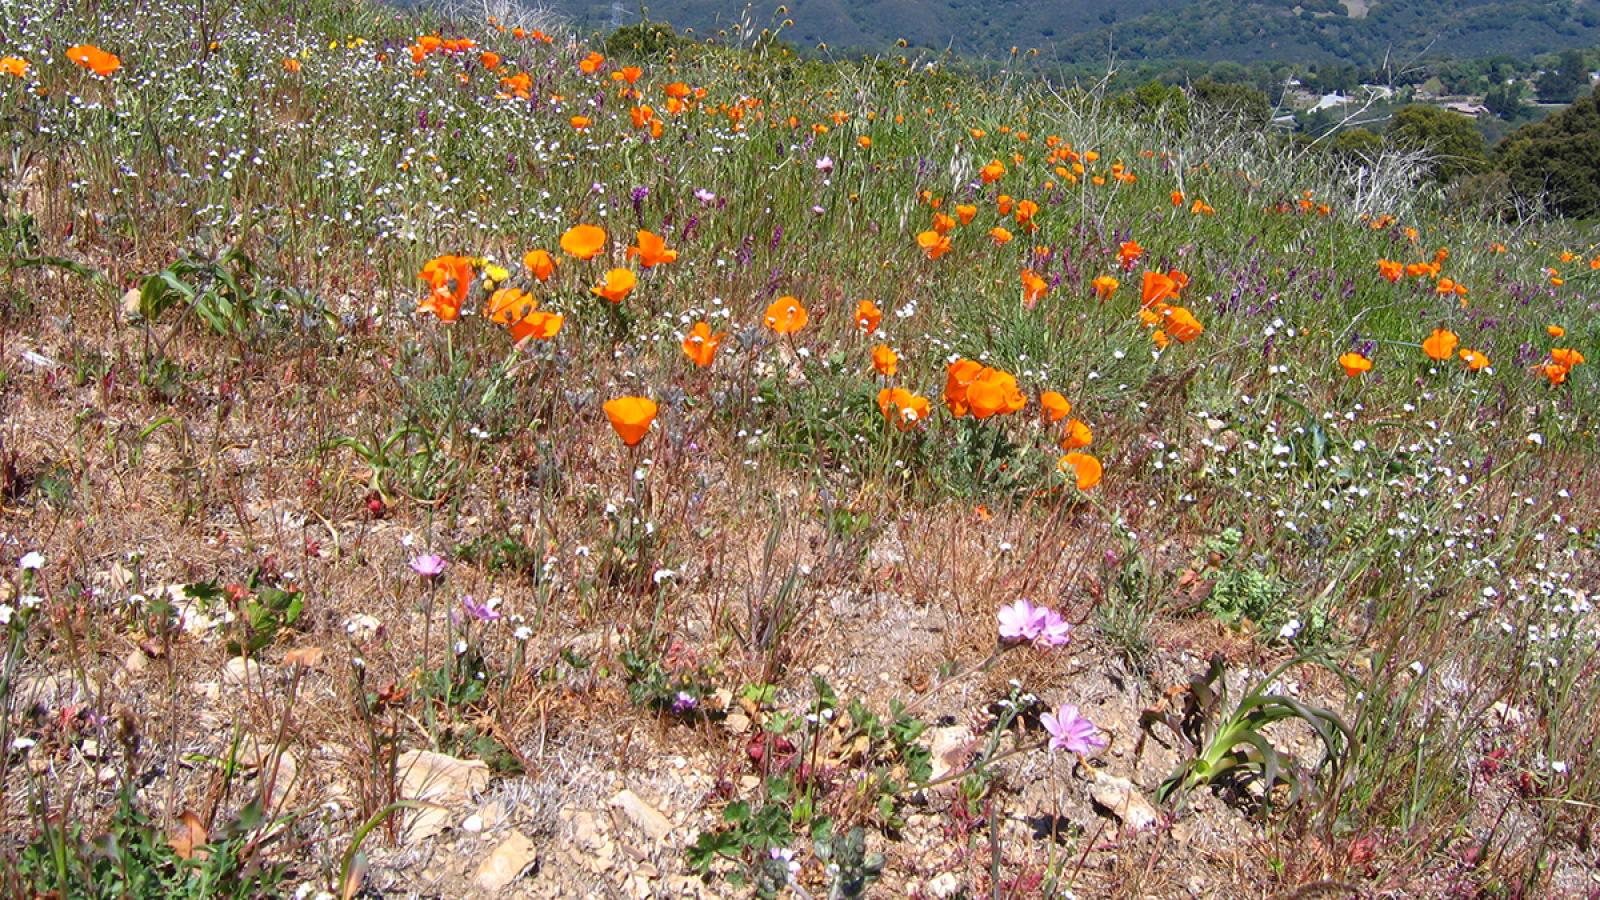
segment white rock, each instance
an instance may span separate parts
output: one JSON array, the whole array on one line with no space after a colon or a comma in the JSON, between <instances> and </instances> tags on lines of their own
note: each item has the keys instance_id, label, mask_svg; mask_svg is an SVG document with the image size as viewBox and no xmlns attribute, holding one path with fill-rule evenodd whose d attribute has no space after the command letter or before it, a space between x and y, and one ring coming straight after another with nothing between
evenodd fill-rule
<instances>
[{"instance_id":1,"label":"white rock","mask_svg":"<svg viewBox=\"0 0 1600 900\"><path fill-rule=\"evenodd\" d=\"M931 767L931 780L936 780L947 775L966 763L967 758L975 747L975 737L964 724L933 729L930 737Z\"/></svg>"},{"instance_id":2,"label":"white rock","mask_svg":"<svg viewBox=\"0 0 1600 900\"><path fill-rule=\"evenodd\" d=\"M953 873L947 872L939 875L928 882L927 889L936 898L947 898L955 896L961 891L961 883L959 877Z\"/></svg>"},{"instance_id":3,"label":"white rock","mask_svg":"<svg viewBox=\"0 0 1600 900\"><path fill-rule=\"evenodd\" d=\"M539 855L532 841L520 832L513 832L500 843L478 867L475 877L476 884L484 890L494 892L502 891L522 876L536 864Z\"/></svg>"},{"instance_id":4,"label":"white rock","mask_svg":"<svg viewBox=\"0 0 1600 900\"><path fill-rule=\"evenodd\" d=\"M481 761L459 759L427 750L411 750L402 755L397 763L402 799L430 804L415 810L406 828L406 840L413 841L434 836L447 829L455 817L454 812L468 802L473 794L486 787L490 779L489 767Z\"/></svg>"},{"instance_id":5,"label":"white rock","mask_svg":"<svg viewBox=\"0 0 1600 900\"><path fill-rule=\"evenodd\" d=\"M652 839L658 842L664 842L671 832L673 827L671 821L663 814L630 790L623 789L610 800L611 805L620 809L629 820Z\"/></svg>"},{"instance_id":6,"label":"white rock","mask_svg":"<svg viewBox=\"0 0 1600 900\"><path fill-rule=\"evenodd\" d=\"M227 687L256 689L260 687L263 673L261 665L253 660L243 657L237 657L230 660L225 664L222 677L222 684Z\"/></svg>"},{"instance_id":7,"label":"white rock","mask_svg":"<svg viewBox=\"0 0 1600 900\"><path fill-rule=\"evenodd\" d=\"M381 621L371 615L357 614L347 619L344 624L346 634L350 639L359 644L369 643L381 634L383 629Z\"/></svg>"},{"instance_id":8,"label":"white rock","mask_svg":"<svg viewBox=\"0 0 1600 900\"><path fill-rule=\"evenodd\" d=\"M1157 821L1158 815L1156 811L1128 779L1108 775L1102 771L1096 771L1095 781L1090 790L1094 802L1108 810L1127 827L1137 830L1151 826Z\"/></svg>"}]
</instances>

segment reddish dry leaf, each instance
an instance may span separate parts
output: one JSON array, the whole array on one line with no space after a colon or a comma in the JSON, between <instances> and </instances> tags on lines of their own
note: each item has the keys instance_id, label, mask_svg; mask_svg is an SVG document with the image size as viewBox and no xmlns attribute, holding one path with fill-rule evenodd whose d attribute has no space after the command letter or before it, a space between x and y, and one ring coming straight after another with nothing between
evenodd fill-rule
<instances>
[{"instance_id":1,"label":"reddish dry leaf","mask_svg":"<svg viewBox=\"0 0 1600 900\"><path fill-rule=\"evenodd\" d=\"M291 649L285 654L284 663L291 666L296 665L304 666L308 668L318 668L324 660L325 654L323 648L312 646Z\"/></svg>"},{"instance_id":2,"label":"reddish dry leaf","mask_svg":"<svg viewBox=\"0 0 1600 900\"><path fill-rule=\"evenodd\" d=\"M179 826L169 839L169 844L181 859L204 859L209 855L204 846L208 841L208 832L198 816L190 810L186 810L181 814Z\"/></svg>"}]
</instances>

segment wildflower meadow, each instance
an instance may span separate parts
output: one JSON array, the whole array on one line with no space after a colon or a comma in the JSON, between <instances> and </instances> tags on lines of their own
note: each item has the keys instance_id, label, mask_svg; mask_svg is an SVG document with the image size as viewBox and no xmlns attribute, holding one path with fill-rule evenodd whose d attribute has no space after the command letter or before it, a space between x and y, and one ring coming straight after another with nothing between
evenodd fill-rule
<instances>
[{"instance_id":1,"label":"wildflower meadow","mask_svg":"<svg viewBox=\"0 0 1600 900\"><path fill-rule=\"evenodd\" d=\"M586 36L544 19L399 9L361 0L208 4L6 0L0 17L0 456L0 893L44 897L1542 897L1600 893L1596 574L1600 233L1578 221L1477 217L1449 205L1416 152L1339 156L1226 115L1129 110L1100 86L1050 84L1019 54L992 76L928 55L802 60L783 43L783 22L707 40L647 24Z\"/></svg>"}]
</instances>

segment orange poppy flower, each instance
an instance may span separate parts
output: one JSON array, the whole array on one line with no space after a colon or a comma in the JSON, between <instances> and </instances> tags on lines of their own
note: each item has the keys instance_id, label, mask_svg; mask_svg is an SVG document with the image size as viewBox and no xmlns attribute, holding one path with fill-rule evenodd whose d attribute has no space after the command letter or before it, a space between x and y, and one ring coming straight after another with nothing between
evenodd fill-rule
<instances>
[{"instance_id":1,"label":"orange poppy flower","mask_svg":"<svg viewBox=\"0 0 1600 900\"><path fill-rule=\"evenodd\" d=\"M698 367L705 368L712 364L722 339L726 337L726 332L713 333L707 323L703 321L697 323L690 332L682 340L681 344L684 354Z\"/></svg>"},{"instance_id":2,"label":"orange poppy flower","mask_svg":"<svg viewBox=\"0 0 1600 900\"><path fill-rule=\"evenodd\" d=\"M593 122L589 117L581 115L573 115L570 120L570 124L576 130L587 130Z\"/></svg>"},{"instance_id":3,"label":"orange poppy flower","mask_svg":"<svg viewBox=\"0 0 1600 900\"><path fill-rule=\"evenodd\" d=\"M1103 467L1097 458L1091 455L1079 452L1069 452L1058 461L1058 468L1061 472L1073 474L1078 489L1084 491L1091 489L1100 483L1103 473Z\"/></svg>"},{"instance_id":4,"label":"orange poppy flower","mask_svg":"<svg viewBox=\"0 0 1600 900\"><path fill-rule=\"evenodd\" d=\"M1010 195L1002 194L997 197L997 210L999 215L1004 216L1009 216L1013 210L1014 204L1013 198Z\"/></svg>"},{"instance_id":5,"label":"orange poppy flower","mask_svg":"<svg viewBox=\"0 0 1600 900\"><path fill-rule=\"evenodd\" d=\"M520 72L514 75L501 78L500 83L500 88L506 95L513 96L525 100L531 99L532 78L528 72Z\"/></svg>"},{"instance_id":6,"label":"orange poppy flower","mask_svg":"<svg viewBox=\"0 0 1600 900\"><path fill-rule=\"evenodd\" d=\"M871 352L871 359L874 369L882 376L888 378L894 377L897 371L898 356L889 346L880 344L874 347Z\"/></svg>"},{"instance_id":7,"label":"orange poppy flower","mask_svg":"<svg viewBox=\"0 0 1600 900\"><path fill-rule=\"evenodd\" d=\"M1380 259L1377 265L1381 276L1391 282L1397 282L1404 273L1405 267L1401 263L1385 259Z\"/></svg>"},{"instance_id":8,"label":"orange poppy flower","mask_svg":"<svg viewBox=\"0 0 1600 900\"><path fill-rule=\"evenodd\" d=\"M1427 356L1436 361L1443 361L1453 355L1459 343L1457 335L1447 329L1436 329L1422 343L1422 349Z\"/></svg>"},{"instance_id":9,"label":"orange poppy flower","mask_svg":"<svg viewBox=\"0 0 1600 900\"><path fill-rule=\"evenodd\" d=\"M18 78L26 78L30 66L29 62L23 58L12 56L0 57L0 73Z\"/></svg>"},{"instance_id":10,"label":"orange poppy flower","mask_svg":"<svg viewBox=\"0 0 1600 900\"><path fill-rule=\"evenodd\" d=\"M488 299L486 312L490 320L498 324L508 324L521 319L539 306L537 299L527 292L516 288L504 287L493 292Z\"/></svg>"},{"instance_id":11,"label":"orange poppy flower","mask_svg":"<svg viewBox=\"0 0 1600 900\"><path fill-rule=\"evenodd\" d=\"M534 310L521 320L510 324L509 332L513 342L519 342L530 337L537 340L547 340L555 337L561 329L564 322L564 316L541 310Z\"/></svg>"},{"instance_id":12,"label":"orange poppy flower","mask_svg":"<svg viewBox=\"0 0 1600 900\"><path fill-rule=\"evenodd\" d=\"M1007 229L997 226L989 230L988 234L993 242L997 246L1002 246L1012 240L1012 234Z\"/></svg>"},{"instance_id":13,"label":"orange poppy flower","mask_svg":"<svg viewBox=\"0 0 1600 900\"><path fill-rule=\"evenodd\" d=\"M1457 282L1449 278L1443 278L1437 284L1435 290L1438 295L1448 295L1465 296L1468 292L1468 288L1464 285Z\"/></svg>"},{"instance_id":14,"label":"orange poppy flower","mask_svg":"<svg viewBox=\"0 0 1600 900\"><path fill-rule=\"evenodd\" d=\"M952 217L943 213L939 213L934 216L931 230L940 235L947 235L956 225L956 220Z\"/></svg>"},{"instance_id":15,"label":"orange poppy flower","mask_svg":"<svg viewBox=\"0 0 1600 900\"><path fill-rule=\"evenodd\" d=\"M1108 275L1102 275L1092 280L1091 285L1097 298L1102 302L1109 300L1115 293L1120 285L1119 279Z\"/></svg>"},{"instance_id":16,"label":"orange poppy flower","mask_svg":"<svg viewBox=\"0 0 1600 900\"><path fill-rule=\"evenodd\" d=\"M630 85L635 84L642 76L642 69L636 66L625 66L615 73L614 76Z\"/></svg>"},{"instance_id":17,"label":"orange poppy flower","mask_svg":"<svg viewBox=\"0 0 1600 900\"><path fill-rule=\"evenodd\" d=\"M657 404L648 398L632 396L624 396L605 402L603 408L613 428L626 445L630 447L637 445L647 434L658 411Z\"/></svg>"},{"instance_id":18,"label":"orange poppy flower","mask_svg":"<svg viewBox=\"0 0 1600 900\"><path fill-rule=\"evenodd\" d=\"M1338 358L1338 362L1347 376L1353 378L1358 377L1372 369L1372 363L1370 359L1362 354L1354 352L1348 352L1343 354Z\"/></svg>"},{"instance_id":19,"label":"orange poppy flower","mask_svg":"<svg viewBox=\"0 0 1600 900\"><path fill-rule=\"evenodd\" d=\"M655 112L653 108L648 106L640 106L630 109L629 113L631 125L636 129L642 129L647 127L651 124L655 117Z\"/></svg>"},{"instance_id":20,"label":"orange poppy flower","mask_svg":"<svg viewBox=\"0 0 1600 900\"><path fill-rule=\"evenodd\" d=\"M1470 349L1460 349L1458 356L1470 371L1478 371L1490 366L1490 359L1481 352Z\"/></svg>"},{"instance_id":21,"label":"orange poppy flower","mask_svg":"<svg viewBox=\"0 0 1600 900\"><path fill-rule=\"evenodd\" d=\"M526 292L512 288L501 288L491 295L488 305L488 314L491 321L507 326L512 340L519 343L529 337L541 340L553 338L560 330L564 321L563 316L538 309L538 301Z\"/></svg>"},{"instance_id":22,"label":"orange poppy flower","mask_svg":"<svg viewBox=\"0 0 1600 900\"><path fill-rule=\"evenodd\" d=\"M855 325L863 334L870 335L877 331L882 319L882 311L869 299L862 299L858 304L854 318Z\"/></svg>"},{"instance_id":23,"label":"orange poppy flower","mask_svg":"<svg viewBox=\"0 0 1600 900\"><path fill-rule=\"evenodd\" d=\"M302 64L300 60L292 57L286 57L281 60L280 64L285 71L291 73L299 73L302 69Z\"/></svg>"},{"instance_id":24,"label":"orange poppy flower","mask_svg":"<svg viewBox=\"0 0 1600 900\"><path fill-rule=\"evenodd\" d=\"M1177 280L1168 275L1153 271L1145 271L1143 275L1143 281L1141 299L1141 306L1147 308L1151 307L1170 299L1176 299L1180 288Z\"/></svg>"},{"instance_id":25,"label":"orange poppy flower","mask_svg":"<svg viewBox=\"0 0 1600 900\"><path fill-rule=\"evenodd\" d=\"M610 270L602 281L591 288L591 293L614 303L619 303L629 295L637 283L636 277L631 270L622 268L615 268Z\"/></svg>"},{"instance_id":26,"label":"orange poppy flower","mask_svg":"<svg viewBox=\"0 0 1600 900\"><path fill-rule=\"evenodd\" d=\"M787 335L800 331L808 322L808 313L804 306L793 296L782 296L772 302L766 309L764 319L766 326L776 333Z\"/></svg>"},{"instance_id":27,"label":"orange poppy flower","mask_svg":"<svg viewBox=\"0 0 1600 900\"><path fill-rule=\"evenodd\" d=\"M1151 338L1158 350L1164 350L1170 345L1170 339L1164 330L1157 329L1151 333Z\"/></svg>"},{"instance_id":28,"label":"orange poppy flower","mask_svg":"<svg viewBox=\"0 0 1600 900\"><path fill-rule=\"evenodd\" d=\"M1003 385L992 379L979 379L968 385L966 395L967 405L972 415L978 419L985 419L1005 410L1006 404Z\"/></svg>"},{"instance_id":29,"label":"orange poppy flower","mask_svg":"<svg viewBox=\"0 0 1600 900\"><path fill-rule=\"evenodd\" d=\"M600 254L606 247L607 237L605 230L599 226L580 224L566 231L560 239L560 247L567 254L579 259L586 260L591 259Z\"/></svg>"},{"instance_id":30,"label":"orange poppy flower","mask_svg":"<svg viewBox=\"0 0 1600 900\"><path fill-rule=\"evenodd\" d=\"M121 68L121 60L115 55L107 52L93 45L78 45L68 48L66 55L69 60L101 77L109 76Z\"/></svg>"},{"instance_id":31,"label":"orange poppy flower","mask_svg":"<svg viewBox=\"0 0 1600 900\"><path fill-rule=\"evenodd\" d=\"M1177 339L1181 343L1188 343L1199 337L1204 331L1203 325L1196 319L1190 311L1182 307L1171 307L1166 313L1165 331L1173 338Z\"/></svg>"},{"instance_id":32,"label":"orange poppy flower","mask_svg":"<svg viewBox=\"0 0 1600 900\"><path fill-rule=\"evenodd\" d=\"M1553 348L1550 352L1551 360L1555 363L1570 369L1584 363L1586 359L1581 352L1571 348Z\"/></svg>"},{"instance_id":33,"label":"orange poppy flower","mask_svg":"<svg viewBox=\"0 0 1600 900\"><path fill-rule=\"evenodd\" d=\"M536 249L528 252L523 259L524 265L539 282L547 282L552 275L556 267L554 259L548 251L541 249Z\"/></svg>"},{"instance_id":34,"label":"orange poppy flower","mask_svg":"<svg viewBox=\"0 0 1600 900\"><path fill-rule=\"evenodd\" d=\"M484 51L480 56L480 63L485 70L493 70L498 68L501 63L502 59L500 55L492 51Z\"/></svg>"},{"instance_id":35,"label":"orange poppy flower","mask_svg":"<svg viewBox=\"0 0 1600 900\"><path fill-rule=\"evenodd\" d=\"M1077 450L1091 445L1093 441L1093 432L1087 424L1076 418L1072 418L1067 421L1063 427L1062 436L1058 444L1061 449L1067 451Z\"/></svg>"},{"instance_id":36,"label":"orange poppy flower","mask_svg":"<svg viewBox=\"0 0 1600 900\"><path fill-rule=\"evenodd\" d=\"M1119 248L1119 259L1121 266L1124 270L1130 270L1144 253L1144 249L1135 241L1130 241L1121 244Z\"/></svg>"},{"instance_id":37,"label":"orange poppy flower","mask_svg":"<svg viewBox=\"0 0 1600 900\"><path fill-rule=\"evenodd\" d=\"M460 310L470 290L475 271L472 260L466 257L446 255L427 261L418 276L430 286L430 295L419 304L418 311L432 312L440 321L453 322L459 317Z\"/></svg>"},{"instance_id":38,"label":"orange poppy flower","mask_svg":"<svg viewBox=\"0 0 1600 900\"><path fill-rule=\"evenodd\" d=\"M1040 396L1040 405L1050 422L1057 422L1066 417L1071 411L1071 403L1061 393L1054 391L1045 391Z\"/></svg>"},{"instance_id":39,"label":"orange poppy flower","mask_svg":"<svg viewBox=\"0 0 1600 900\"><path fill-rule=\"evenodd\" d=\"M936 231L930 230L922 232L917 235L917 242L924 252L927 258L931 260L937 260L951 250L950 238Z\"/></svg>"},{"instance_id":40,"label":"orange poppy flower","mask_svg":"<svg viewBox=\"0 0 1600 900\"><path fill-rule=\"evenodd\" d=\"M581 71L586 74L592 74L599 70L605 60L604 56L597 52L591 51L585 58L579 61L578 65Z\"/></svg>"},{"instance_id":41,"label":"orange poppy flower","mask_svg":"<svg viewBox=\"0 0 1600 900\"><path fill-rule=\"evenodd\" d=\"M1175 190L1170 193L1170 202L1173 207L1177 207L1182 206L1185 201L1185 196L1183 192Z\"/></svg>"},{"instance_id":42,"label":"orange poppy flower","mask_svg":"<svg viewBox=\"0 0 1600 900\"><path fill-rule=\"evenodd\" d=\"M955 211L959 220L962 225L968 225L974 219L978 208L974 205L956 205Z\"/></svg>"},{"instance_id":43,"label":"orange poppy flower","mask_svg":"<svg viewBox=\"0 0 1600 900\"><path fill-rule=\"evenodd\" d=\"M1004 164L998 160L992 160L991 162L983 166L979 172L981 180L985 184L989 184L999 180L1006 174L1006 168Z\"/></svg>"},{"instance_id":44,"label":"orange poppy flower","mask_svg":"<svg viewBox=\"0 0 1600 900\"><path fill-rule=\"evenodd\" d=\"M1560 338L1566 335L1565 329L1561 326L1552 324L1546 327L1547 334L1554 338Z\"/></svg>"},{"instance_id":45,"label":"orange poppy flower","mask_svg":"<svg viewBox=\"0 0 1600 900\"><path fill-rule=\"evenodd\" d=\"M1559 385L1564 383L1570 371L1568 367L1552 362L1548 362L1539 366L1539 372L1548 380L1551 385Z\"/></svg>"},{"instance_id":46,"label":"orange poppy flower","mask_svg":"<svg viewBox=\"0 0 1600 900\"><path fill-rule=\"evenodd\" d=\"M627 254L630 258L636 256L644 268L651 268L659 264L672 263L679 258L676 250L666 248L664 238L646 230L639 230L637 234L638 244L629 248Z\"/></svg>"},{"instance_id":47,"label":"orange poppy flower","mask_svg":"<svg viewBox=\"0 0 1600 900\"><path fill-rule=\"evenodd\" d=\"M1019 225L1026 226L1030 225L1033 218L1037 213L1039 208L1037 204L1033 201L1024 199L1016 204L1015 211L1015 217Z\"/></svg>"},{"instance_id":48,"label":"orange poppy flower","mask_svg":"<svg viewBox=\"0 0 1600 900\"><path fill-rule=\"evenodd\" d=\"M930 414L930 405L927 398L913 393L903 388L883 388L878 395L878 404L883 415L903 431L909 431L928 418Z\"/></svg>"},{"instance_id":49,"label":"orange poppy flower","mask_svg":"<svg viewBox=\"0 0 1600 900\"><path fill-rule=\"evenodd\" d=\"M1031 309L1048 291L1049 287L1048 283L1031 269L1024 269L1020 275L1022 285L1024 305Z\"/></svg>"},{"instance_id":50,"label":"orange poppy flower","mask_svg":"<svg viewBox=\"0 0 1600 900\"><path fill-rule=\"evenodd\" d=\"M954 416L961 417L967 413L967 389L984 368L979 361L968 359L960 359L947 366L947 378L943 398L946 405Z\"/></svg>"}]
</instances>

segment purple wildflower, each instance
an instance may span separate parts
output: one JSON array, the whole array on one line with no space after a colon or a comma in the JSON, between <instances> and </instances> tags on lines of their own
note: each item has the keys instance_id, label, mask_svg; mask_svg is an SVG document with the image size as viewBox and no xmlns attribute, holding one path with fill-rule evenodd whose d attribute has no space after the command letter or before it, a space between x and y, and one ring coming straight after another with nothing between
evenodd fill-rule
<instances>
[{"instance_id":1,"label":"purple wildflower","mask_svg":"<svg viewBox=\"0 0 1600 900\"><path fill-rule=\"evenodd\" d=\"M463 611L472 618L480 622L491 622L500 620L502 615L497 608L497 602L492 600L482 603L477 602L472 595L464 595L461 602Z\"/></svg>"},{"instance_id":2,"label":"purple wildflower","mask_svg":"<svg viewBox=\"0 0 1600 900\"><path fill-rule=\"evenodd\" d=\"M1110 743L1089 719L1081 714L1074 704L1062 704L1054 713L1046 712L1040 716L1041 724L1050 735L1049 748L1053 750L1061 749L1076 754L1087 754L1105 749Z\"/></svg>"},{"instance_id":3,"label":"purple wildflower","mask_svg":"<svg viewBox=\"0 0 1600 900\"><path fill-rule=\"evenodd\" d=\"M695 697L687 692L683 691L678 691L673 700L671 708L675 714L685 714L693 710L697 707L697 701Z\"/></svg>"}]
</instances>

